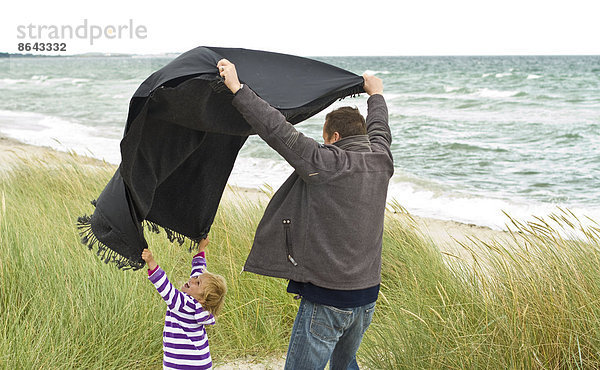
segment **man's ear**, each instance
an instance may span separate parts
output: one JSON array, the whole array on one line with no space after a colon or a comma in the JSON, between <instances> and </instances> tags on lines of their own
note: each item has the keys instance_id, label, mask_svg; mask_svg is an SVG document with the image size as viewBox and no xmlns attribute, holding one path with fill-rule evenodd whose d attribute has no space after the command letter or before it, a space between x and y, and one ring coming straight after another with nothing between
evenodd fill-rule
<instances>
[{"instance_id":1,"label":"man's ear","mask_svg":"<svg viewBox=\"0 0 600 370\"><path fill-rule=\"evenodd\" d=\"M331 142L334 143L340 140L341 139L341 135L337 131L333 133L331 137Z\"/></svg>"}]
</instances>

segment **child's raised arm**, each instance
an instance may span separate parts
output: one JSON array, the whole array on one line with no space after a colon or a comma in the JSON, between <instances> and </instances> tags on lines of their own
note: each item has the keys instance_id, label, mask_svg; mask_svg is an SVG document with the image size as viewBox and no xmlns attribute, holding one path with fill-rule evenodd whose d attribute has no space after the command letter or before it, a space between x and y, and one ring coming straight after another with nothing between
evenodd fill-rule
<instances>
[{"instance_id":1,"label":"child's raised arm","mask_svg":"<svg viewBox=\"0 0 600 370\"><path fill-rule=\"evenodd\" d=\"M199 244L198 245L198 253L205 252L206 248L209 243L209 238L207 237L204 239L200 240Z\"/></svg>"},{"instance_id":2,"label":"child's raised arm","mask_svg":"<svg viewBox=\"0 0 600 370\"><path fill-rule=\"evenodd\" d=\"M192 270L190 275L191 277L202 273L206 270L207 266L206 261L205 251L209 241L208 237L201 240L198 245L198 253L193 257L192 264Z\"/></svg>"},{"instance_id":3,"label":"child's raised arm","mask_svg":"<svg viewBox=\"0 0 600 370\"><path fill-rule=\"evenodd\" d=\"M149 279L165 302L170 310L179 312L181 314L195 316L195 320L199 323L205 325L209 325L214 324L215 320L213 315L195 302L190 296L186 296L172 285L165 273L158 265L154 259L151 251L145 248L142 253L142 257L149 267ZM193 259L202 260L203 271L206 265L203 257L198 257Z\"/></svg>"},{"instance_id":4,"label":"child's raised arm","mask_svg":"<svg viewBox=\"0 0 600 370\"><path fill-rule=\"evenodd\" d=\"M142 253L142 258L148 265L148 269L152 271L153 270L157 267L157 264L153 257L153 256L152 252L148 249L144 249Z\"/></svg>"},{"instance_id":5,"label":"child's raised arm","mask_svg":"<svg viewBox=\"0 0 600 370\"><path fill-rule=\"evenodd\" d=\"M153 283L158 292L165 301L171 310L182 309L184 308L184 298L180 292L170 283L166 275L162 269L158 269L158 265L154 259L152 252L148 249L144 249L142 253L142 259L147 263L148 267L149 280Z\"/></svg>"}]
</instances>

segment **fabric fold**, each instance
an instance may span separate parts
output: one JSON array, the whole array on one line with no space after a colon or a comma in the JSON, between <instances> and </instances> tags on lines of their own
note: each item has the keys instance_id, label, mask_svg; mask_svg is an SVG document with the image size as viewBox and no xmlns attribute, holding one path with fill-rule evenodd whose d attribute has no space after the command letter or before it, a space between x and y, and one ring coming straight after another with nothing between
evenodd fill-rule
<instances>
[{"instance_id":1,"label":"fabric fold","mask_svg":"<svg viewBox=\"0 0 600 370\"><path fill-rule=\"evenodd\" d=\"M152 232L164 229L170 241L182 244L188 239L192 246L208 234L237 155L249 135L255 134L252 129L232 105L233 94L226 89L216 67L217 61L225 57L235 64L241 81L247 84L270 104L280 110L289 122L295 124L316 114L338 99L363 92L362 77L334 66L307 58L255 50L206 47L198 47L181 55L147 78L135 92L130 102L124 136L120 145L122 160L118 169L96 201L96 207L92 216L82 216L77 221L82 240L90 249L96 249L98 256L122 269L140 269L144 264L140 254L147 245L144 235L143 224Z\"/></svg>"}]
</instances>

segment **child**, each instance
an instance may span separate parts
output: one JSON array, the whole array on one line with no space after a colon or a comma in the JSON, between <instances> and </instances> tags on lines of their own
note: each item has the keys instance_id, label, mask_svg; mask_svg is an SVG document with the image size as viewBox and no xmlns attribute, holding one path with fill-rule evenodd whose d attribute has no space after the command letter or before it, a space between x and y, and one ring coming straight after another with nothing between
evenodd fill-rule
<instances>
[{"instance_id":1,"label":"child","mask_svg":"<svg viewBox=\"0 0 600 370\"><path fill-rule=\"evenodd\" d=\"M205 249L209 241L207 237L199 243L198 253L192 258L192 270L189 280L178 291L169 281L165 273L157 264L150 250L146 249L142 252L142 257L149 267L148 272L149 278L167 304L167 308L163 333L163 368L212 369L212 363L207 336L204 325L214 325L215 317L222 309L227 288L223 277L206 271Z\"/></svg>"}]
</instances>

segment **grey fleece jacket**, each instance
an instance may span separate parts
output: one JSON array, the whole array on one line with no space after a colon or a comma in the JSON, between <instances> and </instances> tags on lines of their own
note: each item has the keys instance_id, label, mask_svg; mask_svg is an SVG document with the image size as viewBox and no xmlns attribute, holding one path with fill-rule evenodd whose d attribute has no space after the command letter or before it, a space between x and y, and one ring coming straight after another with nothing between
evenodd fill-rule
<instances>
[{"instance_id":1,"label":"grey fleece jacket","mask_svg":"<svg viewBox=\"0 0 600 370\"><path fill-rule=\"evenodd\" d=\"M308 282L323 288L343 290L352 290L368 288L379 284L381 279L381 257L383 226L388 184L393 172L393 160L390 148L391 140L387 107L383 96L377 94L368 98L367 135L360 135L344 138L333 145L321 144L297 131L280 112L261 99L249 88L245 86L233 98L233 104L263 140L280 154L295 170L274 195L268 205L257 229L253 245L244 267L245 271L303 282Z\"/></svg>"}]
</instances>

